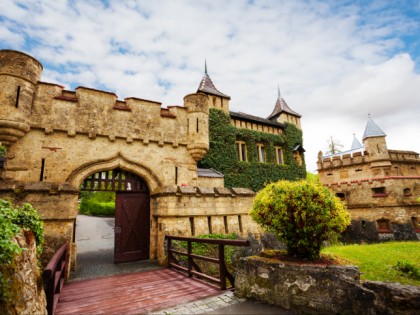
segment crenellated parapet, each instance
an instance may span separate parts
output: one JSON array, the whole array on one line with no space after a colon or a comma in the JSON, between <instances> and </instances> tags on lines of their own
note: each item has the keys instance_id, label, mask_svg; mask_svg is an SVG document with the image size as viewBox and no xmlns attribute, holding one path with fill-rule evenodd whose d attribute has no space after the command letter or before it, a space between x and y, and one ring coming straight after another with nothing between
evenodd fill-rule
<instances>
[{"instance_id":1,"label":"crenellated parapet","mask_svg":"<svg viewBox=\"0 0 420 315\"><path fill-rule=\"evenodd\" d=\"M342 167L343 166L350 166L365 163L366 161L366 157L368 156L367 152L358 151L358 152L345 153L332 156L323 156L321 151L318 155L318 159L317 163L318 167L318 170L325 170Z\"/></svg>"},{"instance_id":2,"label":"crenellated parapet","mask_svg":"<svg viewBox=\"0 0 420 315\"><path fill-rule=\"evenodd\" d=\"M43 130L47 135L56 132L65 132L70 138L79 135L84 135L92 139L99 137L107 137L112 143L116 139L124 139L129 143L139 141L146 145L153 141L160 146L168 144L174 147L187 146L190 153L195 160L199 160L208 150L208 115L209 101L208 96L201 93L185 96L185 106L173 106L166 108L161 108L162 103L133 97L125 98L122 102L115 93L83 87L79 87L72 91L67 90L61 85L39 81L41 76L42 66L37 60L30 56L17 51L1 50L0 58L0 142L5 145L10 145L24 136L31 128Z\"/></svg>"},{"instance_id":3,"label":"crenellated parapet","mask_svg":"<svg viewBox=\"0 0 420 315\"><path fill-rule=\"evenodd\" d=\"M48 134L57 131L65 131L70 138L79 134L86 135L91 139L101 136L107 137L111 141L118 139L125 139L129 143L139 141L145 144L156 141L159 145L170 144L176 147L180 145L187 145L187 113L186 108L175 106L165 109L161 108L161 103L132 97L120 101L115 93L107 92L79 86L75 91L69 91L58 85L41 82L37 85L39 91L34 104L30 121L33 128L42 129Z\"/></svg>"}]
</instances>

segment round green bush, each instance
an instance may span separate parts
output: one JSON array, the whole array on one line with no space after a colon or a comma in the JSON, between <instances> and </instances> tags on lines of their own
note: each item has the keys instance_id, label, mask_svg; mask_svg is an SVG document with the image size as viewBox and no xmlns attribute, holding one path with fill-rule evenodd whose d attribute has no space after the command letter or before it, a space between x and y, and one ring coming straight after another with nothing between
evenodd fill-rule
<instances>
[{"instance_id":1,"label":"round green bush","mask_svg":"<svg viewBox=\"0 0 420 315\"><path fill-rule=\"evenodd\" d=\"M299 258L313 260L319 258L322 245L324 241L334 242L350 223L350 217L343 203L327 188L320 183L315 181L307 181L303 180L294 182L288 181L281 181L268 185L258 193L254 201L253 207L250 212L251 217L266 230L275 234L278 238L286 243L288 255Z\"/></svg>"}]
</instances>

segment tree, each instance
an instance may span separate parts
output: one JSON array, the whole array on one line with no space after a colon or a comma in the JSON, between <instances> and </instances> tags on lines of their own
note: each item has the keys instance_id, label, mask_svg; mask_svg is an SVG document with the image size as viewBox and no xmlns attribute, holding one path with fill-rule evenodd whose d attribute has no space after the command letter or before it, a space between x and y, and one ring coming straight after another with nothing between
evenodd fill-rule
<instances>
[{"instance_id":1,"label":"tree","mask_svg":"<svg viewBox=\"0 0 420 315\"><path fill-rule=\"evenodd\" d=\"M313 260L319 258L322 245L324 241L335 242L350 223L350 217L343 203L327 188L317 181L307 181L303 180L294 182L286 181L281 181L268 185L258 193L254 201L253 207L250 212L251 217L266 230L275 234L278 238L286 243L288 255L299 258Z\"/></svg>"},{"instance_id":2,"label":"tree","mask_svg":"<svg viewBox=\"0 0 420 315\"><path fill-rule=\"evenodd\" d=\"M343 147L344 147L342 143L337 140L332 137L331 135L327 141L327 145L328 144L326 153L327 155L331 155L335 154L340 153Z\"/></svg>"}]
</instances>

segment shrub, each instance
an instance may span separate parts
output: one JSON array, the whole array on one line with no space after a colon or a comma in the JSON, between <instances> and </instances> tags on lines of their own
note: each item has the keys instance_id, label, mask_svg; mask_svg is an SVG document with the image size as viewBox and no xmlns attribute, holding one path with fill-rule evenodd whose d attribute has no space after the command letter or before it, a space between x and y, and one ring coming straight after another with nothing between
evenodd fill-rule
<instances>
[{"instance_id":1,"label":"shrub","mask_svg":"<svg viewBox=\"0 0 420 315\"><path fill-rule=\"evenodd\" d=\"M405 275L410 278L412 278L416 280L420 280L420 269L417 267L412 263L408 261L398 261L396 266L392 267L397 270L402 274Z\"/></svg>"},{"instance_id":2,"label":"shrub","mask_svg":"<svg viewBox=\"0 0 420 315\"><path fill-rule=\"evenodd\" d=\"M0 158L5 158L7 154L7 148L1 145L0 146Z\"/></svg>"},{"instance_id":3,"label":"shrub","mask_svg":"<svg viewBox=\"0 0 420 315\"><path fill-rule=\"evenodd\" d=\"M285 241L288 255L299 258L313 260L319 258L321 247L324 241L334 242L350 223L350 217L343 204L331 191L320 183L315 181L298 181L294 182L284 181L279 182L268 185L258 193L254 201L254 205L250 212L251 217L265 229L269 232L276 234L279 239Z\"/></svg>"},{"instance_id":4,"label":"shrub","mask_svg":"<svg viewBox=\"0 0 420 315\"><path fill-rule=\"evenodd\" d=\"M38 258L42 253L44 240L43 227L43 223L39 215L36 211L29 203L19 208L14 206L8 201L1 199L0 200L0 263L7 263L11 261L16 254L20 254L21 250L17 244L11 242L11 237L17 234L22 228L24 229L31 230L34 234L36 242Z\"/></svg>"},{"instance_id":5,"label":"shrub","mask_svg":"<svg viewBox=\"0 0 420 315\"><path fill-rule=\"evenodd\" d=\"M81 214L97 216L108 216L110 217L115 216L115 202L97 202L96 200L86 199L82 199L82 200L79 207L79 213Z\"/></svg>"}]
</instances>

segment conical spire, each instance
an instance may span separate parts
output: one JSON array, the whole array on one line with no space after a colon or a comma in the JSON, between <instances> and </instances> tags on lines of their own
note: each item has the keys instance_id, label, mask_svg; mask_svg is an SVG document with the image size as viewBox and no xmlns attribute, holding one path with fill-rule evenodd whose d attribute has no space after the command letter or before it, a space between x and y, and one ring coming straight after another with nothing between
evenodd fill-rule
<instances>
[{"instance_id":1,"label":"conical spire","mask_svg":"<svg viewBox=\"0 0 420 315\"><path fill-rule=\"evenodd\" d=\"M362 140L364 141L366 138L373 137L379 137L386 136L386 135L382 129L374 123L369 114L368 116L368 120L364 133Z\"/></svg>"},{"instance_id":2,"label":"conical spire","mask_svg":"<svg viewBox=\"0 0 420 315\"><path fill-rule=\"evenodd\" d=\"M273 111L267 118L268 119L270 119L281 114L283 112L299 117L301 117L301 115L294 111L289 108L289 107L281 95L280 91L280 87L278 85L278 97L276 101L274 110Z\"/></svg>"},{"instance_id":3,"label":"conical spire","mask_svg":"<svg viewBox=\"0 0 420 315\"><path fill-rule=\"evenodd\" d=\"M204 75L201 81L197 90L197 92L202 92L227 98L230 99L230 96L227 95L217 90L210 77L208 74L207 67L207 63L205 59L205 64Z\"/></svg>"},{"instance_id":4,"label":"conical spire","mask_svg":"<svg viewBox=\"0 0 420 315\"><path fill-rule=\"evenodd\" d=\"M353 136L354 136L351 148L351 150L356 150L362 148L363 148L363 146L360 142L356 137L354 133Z\"/></svg>"}]
</instances>

